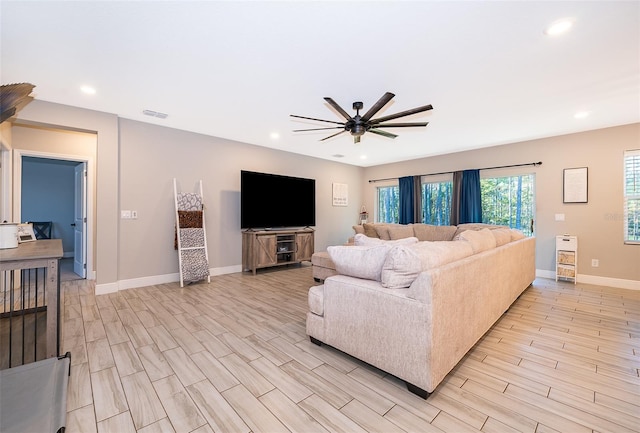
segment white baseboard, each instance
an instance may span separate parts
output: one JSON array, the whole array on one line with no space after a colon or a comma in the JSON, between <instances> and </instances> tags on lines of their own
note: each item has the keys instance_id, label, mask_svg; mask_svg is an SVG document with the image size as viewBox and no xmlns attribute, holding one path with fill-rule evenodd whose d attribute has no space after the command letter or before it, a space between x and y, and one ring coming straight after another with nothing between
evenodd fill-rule
<instances>
[{"instance_id":1,"label":"white baseboard","mask_svg":"<svg viewBox=\"0 0 640 433\"><path fill-rule=\"evenodd\" d=\"M640 281L597 276L585 274L577 274L577 282L581 283L597 285L633 290L640 290ZM537 269L536 272L536 277L552 279L556 279L556 273L552 271Z\"/></svg>"},{"instance_id":2,"label":"white baseboard","mask_svg":"<svg viewBox=\"0 0 640 433\"><path fill-rule=\"evenodd\" d=\"M95 295L101 295L105 294L114 293L118 291L118 285L117 281L112 283L100 284L96 284L95 289Z\"/></svg>"},{"instance_id":3,"label":"white baseboard","mask_svg":"<svg viewBox=\"0 0 640 433\"><path fill-rule=\"evenodd\" d=\"M171 283L180 281L180 277L179 273L171 273L173 274L168 274L122 280L113 283L103 284L97 284L95 290L95 294L98 295L118 292L120 290L125 290L134 288L150 286L154 285ZM210 275L214 276L240 272L242 271L242 265L235 265L233 266L215 268L210 268Z\"/></svg>"}]
</instances>

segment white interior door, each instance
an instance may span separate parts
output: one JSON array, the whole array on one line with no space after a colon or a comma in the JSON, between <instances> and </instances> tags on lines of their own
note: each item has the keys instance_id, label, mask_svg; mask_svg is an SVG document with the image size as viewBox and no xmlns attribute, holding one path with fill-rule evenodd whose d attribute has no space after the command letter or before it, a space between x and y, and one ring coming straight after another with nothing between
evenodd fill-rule
<instances>
[{"instance_id":1,"label":"white interior door","mask_svg":"<svg viewBox=\"0 0 640 433\"><path fill-rule=\"evenodd\" d=\"M74 211L74 272L84 278L86 278L86 240L85 242L87 221L86 214L86 203L85 199L86 183L87 178L86 175L86 162L81 162L75 168L75 188Z\"/></svg>"}]
</instances>

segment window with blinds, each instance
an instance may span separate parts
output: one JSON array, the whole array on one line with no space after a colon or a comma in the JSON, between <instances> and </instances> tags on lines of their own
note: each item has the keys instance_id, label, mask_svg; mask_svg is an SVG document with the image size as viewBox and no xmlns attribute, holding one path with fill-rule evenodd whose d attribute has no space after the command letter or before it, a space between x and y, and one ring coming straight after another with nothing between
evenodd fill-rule
<instances>
[{"instance_id":1,"label":"window with blinds","mask_svg":"<svg viewBox=\"0 0 640 433\"><path fill-rule=\"evenodd\" d=\"M640 244L640 149L624 151L624 242L628 244Z\"/></svg>"}]
</instances>

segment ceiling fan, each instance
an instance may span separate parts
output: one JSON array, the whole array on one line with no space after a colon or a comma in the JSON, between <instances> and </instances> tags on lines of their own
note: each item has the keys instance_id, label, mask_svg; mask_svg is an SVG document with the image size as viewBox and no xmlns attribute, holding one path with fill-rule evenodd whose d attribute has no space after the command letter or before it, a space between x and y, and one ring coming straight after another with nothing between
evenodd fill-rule
<instances>
[{"instance_id":1,"label":"ceiling fan","mask_svg":"<svg viewBox=\"0 0 640 433\"><path fill-rule=\"evenodd\" d=\"M367 131L379 135L390 138L396 138L397 135L378 129L381 128L406 127L425 127L429 122L395 123L384 123L384 122L406 116L430 110L433 108L430 104L372 120L372 117L388 103L395 95L387 91L362 117L359 112L363 107L363 102L353 102L353 109L357 111L355 116L351 116L335 102L332 98L328 97L324 98L336 111L344 117L346 121L342 122L319 119L295 115L289 115L292 117L322 122L333 123L341 126L320 128L302 129L292 131L295 132L340 129L343 130L319 140L322 141L329 139L345 132L349 132L354 138L354 143L359 143L362 135Z\"/></svg>"}]
</instances>

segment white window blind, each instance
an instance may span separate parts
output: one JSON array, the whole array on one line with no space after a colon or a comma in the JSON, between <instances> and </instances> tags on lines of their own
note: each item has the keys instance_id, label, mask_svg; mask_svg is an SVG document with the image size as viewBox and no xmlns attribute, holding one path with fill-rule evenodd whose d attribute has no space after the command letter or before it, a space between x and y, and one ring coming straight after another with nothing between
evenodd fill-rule
<instances>
[{"instance_id":1,"label":"white window blind","mask_svg":"<svg viewBox=\"0 0 640 433\"><path fill-rule=\"evenodd\" d=\"M640 149L624 151L624 242L628 244L640 244Z\"/></svg>"}]
</instances>

